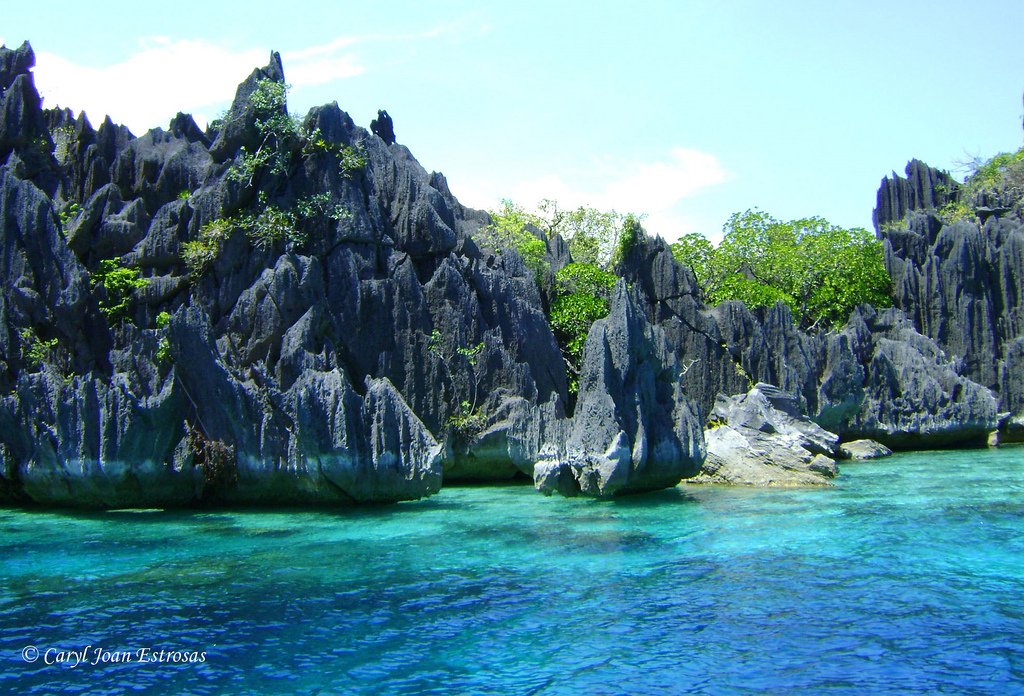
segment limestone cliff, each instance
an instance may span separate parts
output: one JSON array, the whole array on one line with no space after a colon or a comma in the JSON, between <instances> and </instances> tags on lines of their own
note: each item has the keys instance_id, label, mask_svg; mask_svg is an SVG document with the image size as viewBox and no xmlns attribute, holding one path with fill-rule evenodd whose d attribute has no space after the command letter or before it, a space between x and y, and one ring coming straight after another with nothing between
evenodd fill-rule
<instances>
[{"instance_id":1,"label":"limestone cliff","mask_svg":"<svg viewBox=\"0 0 1024 696\"><path fill-rule=\"evenodd\" d=\"M203 132L185 113L139 137L105 119L99 130L67 111L43 111L33 83L31 47L0 51L0 239L4 282L0 301L0 499L91 506L391 502L434 494L444 479L531 476L542 452L558 452L572 424L565 411L568 396L564 361L544 313L536 279L516 251L480 249L472 234L491 219L458 203L440 174L426 172L404 146L360 128L335 104L312 109L298 132L283 124L270 150L267 124L287 110L266 96L283 95L284 68L277 54L240 84L223 122ZM631 427L625 446L641 455L631 484L583 491L600 496L673 484L700 464L680 459L702 450L699 424L680 409L674 394L660 392L653 402L635 389L621 406ZM660 381L674 363L674 352L660 344L643 373ZM651 332L640 315L630 330Z\"/></svg>"},{"instance_id":2,"label":"limestone cliff","mask_svg":"<svg viewBox=\"0 0 1024 696\"><path fill-rule=\"evenodd\" d=\"M203 131L186 113L138 137L107 119L94 129L85 114L43 108L31 74L34 58L29 44L0 51L0 501L105 507L219 504L342 504L407 500L435 493L444 481L529 476L541 491L602 497L668 486L697 473L704 459L703 423L720 395L742 394L759 381L793 393L795 407L846 439L868 436L895 447L926 447L975 441L997 426L996 388L1005 410L1024 413L1024 335L1017 298L1021 275L1019 216L992 215L981 225L941 226L923 210L943 203L944 177L920 165L907 183L886 188L878 220L910 215L907 232L886 237L900 310L859 309L841 332L800 332L783 306L753 312L739 302L707 307L690 271L677 263L664 241L640 233L616 269L621 277L608 317L595 323L586 342L578 401L571 412L565 364L545 314L545 287L515 251L481 247L474 239L490 216L461 206L440 174L426 171L395 137L392 118L382 111L374 134L358 126L335 103L310 110L299 129L267 134L271 123L288 123L286 104L266 98L284 94L285 67L277 54L240 84L226 118ZM572 261L565 242L545 239L552 269Z\"/></svg>"}]
</instances>

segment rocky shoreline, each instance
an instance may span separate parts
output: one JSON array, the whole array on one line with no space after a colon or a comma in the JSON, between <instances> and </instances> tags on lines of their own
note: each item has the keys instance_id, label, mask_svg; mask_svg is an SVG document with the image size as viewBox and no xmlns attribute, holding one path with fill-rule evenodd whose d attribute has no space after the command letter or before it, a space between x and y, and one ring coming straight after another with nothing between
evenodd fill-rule
<instances>
[{"instance_id":1,"label":"rocky shoreline","mask_svg":"<svg viewBox=\"0 0 1024 696\"><path fill-rule=\"evenodd\" d=\"M832 475L842 442L870 438L896 450L984 444L993 430L1011 439L1024 429L1024 318L1018 290L1024 277L1024 237L1019 206L948 226L934 214L941 174L913 161L901 177L883 180L875 217L896 289L896 309L859 308L839 332L801 333L784 306L754 311L737 302L706 306L690 270L677 262L665 242L641 231L621 259L609 316L595 323L586 339L578 398L571 399L564 361L544 311L549 300L518 252L478 245L477 233L491 217L460 205L441 174L424 170L406 147L357 126L336 103L312 109L302 122L306 140L280 140L273 164L260 175L239 176L263 145L254 96L266 85L284 85L284 70L278 55L243 81L223 122L204 131L187 114L138 138L107 119L95 130L84 114L42 108L31 70L35 60L29 44L0 53L0 503L100 507L172 507L204 505L337 505L417 499L458 480L530 477L541 492L604 497L668 487L693 477L726 478L716 448L727 430L704 431L710 416L734 431L731 449L753 451L725 396L741 395L833 436L829 447L814 451L798 477ZM545 239L549 265L555 272L573 260L563 240ZM138 269L128 303L113 284L118 269ZM268 234L258 237L224 221L257 218ZM272 213L292 215L289 233L273 236ZM765 420L778 433L784 420L769 409Z\"/></svg>"}]
</instances>

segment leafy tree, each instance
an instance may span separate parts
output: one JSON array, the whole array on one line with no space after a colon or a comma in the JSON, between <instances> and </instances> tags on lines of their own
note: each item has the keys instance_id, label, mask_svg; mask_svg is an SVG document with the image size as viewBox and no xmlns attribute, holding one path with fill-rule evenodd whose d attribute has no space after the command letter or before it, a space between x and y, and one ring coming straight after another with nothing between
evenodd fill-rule
<instances>
[{"instance_id":1,"label":"leafy tree","mask_svg":"<svg viewBox=\"0 0 1024 696\"><path fill-rule=\"evenodd\" d=\"M549 235L557 234L566 240L574 261L604 267L609 265L621 232L622 216L613 210L602 211L586 206L581 206L573 210L563 210L559 208L557 202L550 199L543 199L538 207L540 221L538 225Z\"/></svg>"},{"instance_id":2,"label":"leafy tree","mask_svg":"<svg viewBox=\"0 0 1024 696\"><path fill-rule=\"evenodd\" d=\"M621 229L619 233L609 265L616 266L626 257L639 242L642 233L641 222L646 215L637 216L632 214L627 214L622 220Z\"/></svg>"},{"instance_id":3,"label":"leafy tree","mask_svg":"<svg viewBox=\"0 0 1024 696\"><path fill-rule=\"evenodd\" d=\"M566 241L574 261L606 268L610 265L621 236L625 217L613 211L600 211L592 207L582 206L572 210L561 209L556 201L549 199L542 200L535 211L530 212L508 199L503 199L501 208L489 211L495 222L482 232L484 241L493 245L515 248L520 251L529 266L536 271L543 270L543 259L546 250L544 244L530 228L535 228L549 237L558 234Z\"/></svg>"},{"instance_id":4,"label":"leafy tree","mask_svg":"<svg viewBox=\"0 0 1024 696\"><path fill-rule=\"evenodd\" d=\"M715 247L707 237L698 233L689 233L671 246L674 255L681 263L691 269L698 284L703 290L707 296L715 295L719 288L723 275L718 267L718 258Z\"/></svg>"},{"instance_id":5,"label":"leafy tree","mask_svg":"<svg viewBox=\"0 0 1024 696\"><path fill-rule=\"evenodd\" d=\"M482 241L493 246L516 248L539 276L545 269L545 244L535 232L539 231L549 235L558 234L567 240L574 261L555 274L554 296L550 303L549 321L563 354L568 374L570 398L577 393L584 344L592 324L609 313L610 292L616 281L616 275L608 271L639 239L641 217L630 215L622 216L613 211L603 212L584 206L568 211L558 208L557 202L547 199L542 201L536 212L531 212L505 198L500 209L490 211L494 223L481 231Z\"/></svg>"},{"instance_id":6,"label":"leafy tree","mask_svg":"<svg viewBox=\"0 0 1024 696\"><path fill-rule=\"evenodd\" d=\"M749 210L733 215L724 227L725 237L717 248L695 235L688 235L672 246L677 259L691 267L708 300L713 303L738 299L753 307L770 306L777 302L786 303L804 328L819 324L834 325L845 321L851 310L859 304L868 303L878 307L892 306L891 281L885 268L881 243L864 229L843 229L820 218L780 221L761 211Z\"/></svg>"},{"instance_id":7,"label":"leafy tree","mask_svg":"<svg viewBox=\"0 0 1024 696\"><path fill-rule=\"evenodd\" d=\"M969 170L963 186L959 191L959 200L962 205L970 204L978 193L984 191L992 194L1003 204L1011 207L1024 200L1024 147L1013 153L1000 153L987 160L975 158L965 164Z\"/></svg>"},{"instance_id":8,"label":"leafy tree","mask_svg":"<svg viewBox=\"0 0 1024 696\"><path fill-rule=\"evenodd\" d=\"M579 377L585 340L593 323L609 313L609 295L616 282L616 276L592 264L584 263L571 263L556 274L556 296L551 305L550 323L563 354L568 372L570 393L577 394L579 386Z\"/></svg>"},{"instance_id":9,"label":"leafy tree","mask_svg":"<svg viewBox=\"0 0 1024 696\"><path fill-rule=\"evenodd\" d=\"M502 207L489 211L494 222L482 230L480 234L484 242L495 247L516 249L522 256L527 266L539 275L543 273L546 267L545 257L547 245L530 228L541 228L545 221L535 214L529 212L509 199L502 199Z\"/></svg>"}]
</instances>

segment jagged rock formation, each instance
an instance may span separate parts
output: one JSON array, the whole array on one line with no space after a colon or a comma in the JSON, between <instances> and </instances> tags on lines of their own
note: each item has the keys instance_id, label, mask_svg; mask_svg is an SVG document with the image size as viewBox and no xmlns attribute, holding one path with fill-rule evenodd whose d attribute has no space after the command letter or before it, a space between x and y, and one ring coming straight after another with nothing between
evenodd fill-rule
<instances>
[{"instance_id":1,"label":"jagged rock formation","mask_svg":"<svg viewBox=\"0 0 1024 696\"><path fill-rule=\"evenodd\" d=\"M486 435L500 429L506 403L563 404L567 389L559 351L541 310L536 284L516 253L483 254L469 237L488 217L457 204L441 175L426 173L403 146L389 146L358 127L335 104L311 110L305 122L334 148L353 147L366 160L359 172L342 171L330 153L290 153L288 172L267 172L251 184L228 174L257 143L252 97L261 80L284 81L278 54L241 84L220 130L201 131L187 114L138 138L106 120L98 131L66 110L41 111L31 76L32 52L27 44L16 51L0 51L6 157L0 169L0 238L5 285L0 295L0 419L4 424L0 493L5 499L106 506L246 502L272 503L382 501L416 498L439 490L442 470L474 456L473 441L453 452L453 419L472 414ZM307 240L255 245L239 227L229 232L205 274L190 273L183 252L207 224L253 209L258 193L282 210L315 193L326 193L338 217L306 220ZM140 271L148 284L135 291L126 320L109 322L99 309L111 292L95 279L98 266L108 258ZM503 476L519 471L505 452ZM161 311L174 316L166 327L156 325Z\"/></svg>"},{"instance_id":2,"label":"jagged rock formation","mask_svg":"<svg viewBox=\"0 0 1024 696\"><path fill-rule=\"evenodd\" d=\"M377 118L371 121L371 131L385 142L385 144L390 145L396 141L392 119L385 110L378 110L378 114Z\"/></svg>"},{"instance_id":3,"label":"jagged rock formation","mask_svg":"<svg viewBox=\"0 0 1024 696\"><path fill-rule=\"evenodd\" d=\"M840 455L838 435L827 431L800 413L796 398L771 385L759 383L747 393L732 397L719 395L709 419L709 429L705 434L707 445L707 457L699 475L687 482L696 484L715 483L765 486L831 485L830 480L839 474L835 459Z\"/></svg>"},{"instance_id":4,"label":"jagged rock formation","mask_svg":"<svg viewBox=\"0 0 1024 696\"><path fill-rule=\"evenodd\" d=\"M870 437L898 449L938 447L983 442L987 432L998 428L997 406L989 391L966 378L962 362L947 357L937 342L922 335L895 309L878 312L867 306L854 313L845 328L832 334L800 332L784 304L753 312L738 302L726 302L714 307L704 306L691 272L678 264L662 239L641 239L622 262L623 276L643 291L648 318L665 331L687 369L683 379L685 391L695 400L701 419L709 417L718 395L744 393L753 381L776 385L794 396L800 410L845 440Z\"/></svg>"},{"instance_id":5,"label":"jagged rock formation","mask_svg":"<svg viewBox=\"0 0 1024 696\"><path fill-rule=\"evenodd\" d=\"M683 391L682 370L661 329L650 326L623 280L617 282L609 316L594 323L586 342L580 378L580 392L562 458L541 462L533 468L536 487L546 494L556 490L567 496L583 494L599 497L667 487L697 473L704 458L703 440L692 406Z\"/></svg>"},{"instance_id":6,"label":"jagged rock formation","mask_svg":"<svg viewBox=\"0 0 1024 696\"><path fill-rule=\"evenodd\" d=\"M893 279L896 302L921 333L936 340L942 349L962 362L964 375L998 393L1000 410L1012 414L1005 426L1004 440L1024 437L1024 295L1021 290L1024 279L1024 232L1020 200L1009 206L982 191L972 200L961 200L957 185L949 176L915 160L906 166L907 179L896 175L881 182L874 222L885 247L887 266ZM970 218L949 222L941 214L941 206L950 201L957 201L971 212ZM899 198L901 205L891 203Z\"/></svg>"},{"instance_id":7,"label":"jagged rock formation","mask_svg":"<svg viewBox=\"0 0 1024 696\"><path fill-rule=\"evenodd\" d=\"M841 433L844 439L873 439L896 449L922 449L961 444L982 446L999 421L997 403L990 390L965 377L962 362L948 358L935 341L918 333L908 319L895 309L877 311L865 305L855 311L844 329L827 339L825 372L821 375L815 420L825 427Z\"/></svg>"},{"instance_id":8,"label":"jagged rock formation","mask_svg":"<svg viewBox=\"0 0 1024 696\"><path fill-rule=\"evenodd\" d=\"M980 351L990 344L1002 357L985 387L1018 381L1024 358L1014 291L1020 261L998 261L1000 302L989 308L956 304L964 322L1008 327L947 359L941 320L904 302L921 335L898 313L863 309L833 335L801 333L784 306L752 312L739 302L706 307L690 272L678 264L663 241L639 233L622 256L611 315L594 325L587 340L579 398L572 413L563 358L544 313L551 277L539 283L516 251L480 248L473 235L491 219L458 203L441 174L426 172L378 117L379 138L357 126L335 103L310 110L300 131L277 133L273 153L264 128L288 109L266 95L283 94L284 69L277 54L243 81L223 122L202 131L186 113L138 138L106 118L98 129L65 109L43 110L32 78L33 53L27 43L15 51L0 49L0 466L0 502L29 501L93 506L384 502L435 493L444 479L532 477L540 490L603 497L667 486L697 472L704 455L701 426L719 394L744 393L753 381L771 382L792 393L799 408L845 437L869 435L897 447L959 443L997 425L994 400L967 375L981 374ZM896 257L917 268L920 254L959 249L958 277L971 277L974 249L952 232L922 241L909 234ZM890 194L886 215L938 203L936 177L922 170L912 187ZM984 226L1000 241L999 259L1019 256L1016 229L994 214ZM545 240L552 270L572 261L567 244L557 237ZM1023 388L1003 388L1004 408L1020 414ZM946 307L971 295L949 294Z\"/></svg>"},{"instance_id":9,"label":"jagged rock formation","mask_svg":"<svg viewBox=\"0 0 1024 696\"><path fill-rule=\"evenodd\" d=\"M628 472L571 491L599 497L671 485L700 466L701 434L676 383L674 355L623 295L618 305L629 321L609 324L605 349L616 354L622 374L597 374L582 404L611 402L611 410L576 421L566 416L567 384L562 356L544 314L535 276L515 251L480 250L471 237L490 217L459 205L441 174L425 172L407 149L360 129L334 104L312 109L303 124L312 146L297 133L278 134L275 166L253 167L253 154L266 144L266 122L286 114L284 102L268 102L266 84L283 85L284 71L278 54L239 85L231 108L219 126L203 131L185 113L138 138L108 120L95 132L83 114L40 109L30 70L33 55L27 44L15 52L0 50L6 112L9 154L0 167L4 288L0 292L0 423L0 495L2 499L96 506L377 502L411 499L436 492L444 479L533 477L538 460L582 461L592 429L621 430L629 445ZM251 235L263 214L304 209L312 200L319 211L289 218L290 232L265 239ZM101 279L111 262L143 279L126 300ZM630 367L629 350L647 351L639 366ZM569 260L567 248L551 239L552 254ZM199 266L188 264L197 247L206 255ZM123 315L110 314L120 298ZM377 130L391 123L382 113Z\"/></svg>"}]
</instances>

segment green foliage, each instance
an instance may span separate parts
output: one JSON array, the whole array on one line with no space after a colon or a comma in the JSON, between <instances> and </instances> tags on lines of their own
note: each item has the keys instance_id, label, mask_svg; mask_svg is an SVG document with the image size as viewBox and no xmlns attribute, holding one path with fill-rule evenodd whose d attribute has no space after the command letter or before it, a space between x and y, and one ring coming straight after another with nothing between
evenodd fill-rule
<instances>
[{"instance_id":1,"label":"green foliage","mask_svg":"<svg viewBox=\"0 0 1024 696\"><path fill-rule=\"evenodd\" d=\"M62 229L67 227L70 222L76 218L81 211L81 207L78 203L72 202L73 203L66 204L59 214L59 219Z\"/></svg>"},{"instance_id":2,"label":"green foliage","mask_svg":"<svg viewBox=\"0 0 1024 696\"><path fill-rule=\"evenodd\" d=\"M569 377L569 390L573 394L578 392L580 371L585 340L593 323L609 313L609 295L616 282L616 276L592 264L571 263L556 274L556 296L552 302L549 320L565 359Z\"/></svg>"},{"instance_id":3,"label":"green foliage","mask_svg":"<svg viewBox=\"0 0 1024 696\"><path fill-rule=\"evenodd\" d=\"M1014 153L1000 153L987 160L976 158L966 163L969 172L960 191L960 200L967 204L971 203L977 194L983 191L993 195L1004 205L1011 207L1024 200L1024 146Z\"/></svg>"},{"instance_id":4,"label":"green foliage","mask_svg":"<svg viewBox=\"0 0 1024 696\"><path fill-rule=\"evenodd\" d=\"M968 221L973 222L976 218L976 214L972 206L964 202L957 200L951 200L945 204L942 208L937 211L937 215L943 219L948 225L959 221Z\"/></svg>"},{"instance_id":5,"label":"green foliage","mask_svg":"<svg viewBox=\"0 0 1024 696\"><path fill-rule=\"evenodd\" d=\"M290 86L268 79L261 79L249 99L255 111L255 126L260 137L259 145L253 150L243 147L241 155L228 174L235 179L253 187L264 173L281 176L287 175L297 153L307 156L331 154L338 158L339 173L346 178L351 178L364 169L367 163L365 155L360 149L350 146L342 146L331 141L317 128L309 132L304 131L300 120L290 115L287 110L287 92Z\"/></svg>"},{"instance_id":6,"label":"green foliage","mask_svg":"<svg viewBox=\"0 0 1024 696\"><path fill-rule=\"evenodd\" d=\"M457 353L467 357L471 365L476 366L478 357L485 343L481 342L472 347L461 347L456 349Z\"/></svg>"},{"instance_id":7,"label":"green foliage","mask_svg":"<svg viewBox=\"0 0 1024 696\"><path fill-rule=\"evenodd\" d=\"M218 219L203 226L195 240L183 243L183 258L191 276L196 279L206 273L220 254L224 243L235 229L244 230L251 243L262 250L284 241L300 245L308 242L308 235L300 223L310 220L330 220L335 221L350 218L351 214L340 204L332 205L330 194L322 193L299 198L295 203L294 210L283 210L275 205L268 204L266 192L261 191L257 203L258 213Z\"/></svg>"},{"instance_id":8,"label":"green foliage","mask_svg":"<svg viewBox=\"0 0 1024 696\"><path fill-rule=\"evenodd\" d=\"M607 299L617 280L617 276L590 263L574 262L566 266L555 275L559 294L584 294Z\"/></svg>"},{"instance_id":9,"label":"green foliage","mask_svg":"<svg viewBox=\"0 0 1024 696\"><path fill-rule=\"evenodd\" d=\"M428 344L428 349L432 352L440 356L441 356L442 339L442 335L439 330L435 328L432 331Z\"/></svg>"},{"instance_id":10,"label":"green foliage","mask_svg":"<svg viewBox=\"0 0 1024 696\"><path fill-rule=\"evenodd\" d=\"M718 303L727 300L740 300L752 307L770 306L779 301L787 304L800 324L805 327L820 323L832 326L845 321L851 310L859 304L868 303L878 307L892 306L891 281L885 269L881 243L863 229L843 229L818 218L781 222L761 211L749 210L733 215L724 227L725 236L717 249L689 234L672 247L680 262L691 266L709 302Z\"/></svg>"},{"instance_id":11,"label":"green foliage","mask_svg":"<svg viewBox=\"0 0 1024 696\"><path fill-rule=\"evenodd\" d=\"M150 281L140 277L141 273L140 269L121 266L116 260L108 259L99 262L96 270L90 274L90 281L93 286L102 285L105 290L105 299L100 301L99 306L110 324L123 320L127 317L130 304L134 291L149 285Z\"/></svg>"},{"instance_id":12,"label":"green foliage","mask_svg":"<svg viewBox=\"0 0 1024 696\"><path fill-rule=\"evenodd\" d=\"M887 235L907 231L909 227L908 219L906 217L900 220L883 223L879 228L880 232Z\"/></svg>"},{"instance_id":13,"label":"green foliage","mask_svg":"<svg viewBox=\"0 0 1024 696\"><path fill-rule=\"evenodd\" d=\"M603 267L607 267L610 262L621 232L621 223L624 218L613 210L604 212L588 206L581 206L573 210L560 210L556 201L544 198L538 206L538 225L550 236L557 234L566 240L574 261Z\"/></svg>"},{"instance_id":14,"label":"green foliage","mask_svg":"<svg viewBox=\"0 0 1024 696\"><path fill-rule=\"evenodd\" d=\"M339 160L339 171L344 178L351 178L357 173L362 171L365 167L367 163L366 157L361 150L350 146L346 146L338 150Z\"/></svg>"},{"instance_id":15,"label":"green foliage","mask_svg":"<svg viewBox=\"0 0 1024 696\"><path fill-rule=\"evenodd\" d=\"M316 128L307 134L303 147L303 152L310 155L337 152L339 148L336 144L327 139L319 128Z\"/></svg>"},{"instance_id":16,"label":"green foliage","mask_svg":"<svg viewBox=\"0 0 1024 696\"><path fill-rule=\"evenodd\" d=\"M471 440L478 435L482 431L486 424L484 417L476 410L472 406L469 401L464 400L460 404L458 411L449 418L448 425L453 435L466 441Z\"/></svg>"},{"instance_id":17,"label":"green foliage","mask_svg":"<svg viewBox=\"0 0 1024 696\"><path fill-rule=\"evenodd\" d=\"M267 78L258 81L256 88L248 98L254 109L254 123L260 138L259 144L253 152L243 146L241 158L231 169L229 176L248 185L254 185L257 178L265 172L278 175L286 174L291 163L292 151L301 138L300 125L287 113L287 85Z\"/></svg>"},{"instance_id":18,"label":"green foliage","mask_svg":"<svg viewBox=\"0 0 1024 696\"><path fill-rule=\"evenodd\" d=\"M515 204L509 199L503 199L501 208L489 212L493 220L492 224L481 230L480 236L484 243L499 248L510 248L518 251L529 268L539 275L547 268L545 242L530 231L529 226L539 227L544 221L536 215L525 211L522 207Z\"/></svg>"},{"instance_id":19,"label":"green foliage","mask_svg":"<svg viewBox=\"0 0 1024 696\"><path fill-rule=\"evenodd\" d=\"M201 276L208 270L219 255L223 244L235 228L236 223L229 219L219 219L204 225L200 230L196 240L183 243L183 257L190 274L194 278Z\"/></svg>"},{"instance_id":20,"label":"green foliage","mask_svg":"<svg viewBox=\"0 0 1024 696\"><path fill-rule=\"evenodd\" d=\"M307 155L332 154L338 157L340 174L345 178L351 178L366 167L367 161L364 153L360 148L349 146L342 146L327 139L318 127L305 135L302 152Z\"/></svg>"},{"instance_id":21,"label":"green foliage","mask_svg":"<svg viewBox=\"0 0 1024 696\"><path fill-rule=\"evenodd\" d=\"M172 361L169 339L165 336L160 338L157 349L156 356L159 361L167 363L173 362Z\"/></svg>"},{"instance_id":22,"label":"green foliage","mask_svg":"<svg viewBox=\"0 0 1024 696\"><path fill-rule=\"evenodd\" d=\"M610 264L622 232L621 222L626 218L613 211L604 212L588 206L581 206L573 210L562 210L555 201L546 198L540 202L536 211L531 212L505 198L500 209L489 211L494 220L493 224L481 232L482 241L490 246L516 248L535 271L543 270L543 258L546 252L545 244L527 228L535 227L549 238L557 234L566 240L574 261L606 268Z\"/></svg>"},{"instance_id":23,"label":"green foliage","mask_svg":"<svg viewBox=\"0 0 1024 696\"><path fill-rule=\"evenodd\" d=\"M550 322L557 338L578 372L586 338L593 322L606 316L609 311L609 303L606 299L583 294L574 293L558 297L552 303Z\"/></svg>"},{"instance_id":24,"label":"green foliage","mask_svg":"<svg viewBox=\"0 0 1024 696\"><path fill-rule=\"evenodd\" d=\"M37 336L34 330L30 328L26 328L20 332L20 336L24 345L22 356L30 368L37 367L47 361L51 354L51 352L58 344L58 339L54 338L44 341Z\"/></svg>"},{"instance_id":25,"label":"green foliage","mask_svg":"<svg viewBox=\"0 0 1024 696\"><path fill-rule=\"evenodd\" d=\"M452 372L452 359L456 354L465 356L471 366L472 382L472 390L469 395L473 400L462 400L457 408L453 408L454 413L448 419L447 423L450 434L457 439L461 439L463 445L481 432L487 421L477 408L477 400L480 395L479 375L476 369L477 360L485 345L482 341L474 346L457 347L453 352L446 354L444 336L436 327L431 333L428 342L428 350L436 356L447 373L453 386L459 381ZM453 396L453 401L457 396Z\"/></svg>"},{"instance_id":26,"label":"green foliage","mask_svg":"<svg viewBox=\"0 0 1024 696\"><path fill-rule=\"evenodd\" d=\"M620 234L610 263L614 266L619 263L635 248L639 241L641 232L641 221L644 216L636 216L632 214L628 214L623 219Z\"/></svg>"},{"instance_id":27,"label":"green foliage","mask_svg":"<svg viewBox=\"0 0 1024 696\"><path fill-rule=\"evenodd\" d=\"M297 230L295 216L291 212L283 211L275 206L267 206L257 216L244 219L239 223L247 228L247 235L252 243L260 249L265 249L273 246L281 241L286 240L301 244L306 241L305 235Z\"/></svg>"},{"instance_id":28,"label":"green foliage","mask_svg":"<svg viewBox=\"0 0 1024 696\"><path fill-rule=\"evenodd\" d=\"M342 204L331 205L331 197L329 193L324 192L300 198L295 203L295 208L298 218L304 220L322 220L337 221L349 219L353 216Z\"/></svg>"},{"instance_id":29,"label":"green foliage","mask_svg":"<svg viewBox=\"0 0 1024 696\"><path fill-rule=\"evenodd\" d=\"M192 195L191 190L185 189L178 194L177 199L183 201L189 201Z\"/></svg>"},{"instance_id":30,"label":"green foliage","mask_svg":"<svg viewBox=\"0 0 1024 696\"><path fill-rule=\"evenodd\" d=\"M168 336L160 336L157 349L156 356L159 361L168 363L172 361ZM172 315L166 311L162 311L155 317L155 322L158 329L165 329L169 324Z\"/></svg>"},{"instance_id":31,"label":"green foliage","mask_svg":"<svg viewBox=\"0 0 1024 696\"><path fill-rule=\"evenodd\" d=\"M718 267L718 257L714 246L707 237L698 233L688 233L670 246L677 261L691 269L698 284L709 296L716 293L724 276Z\"/></svg>"}]
</instances>

